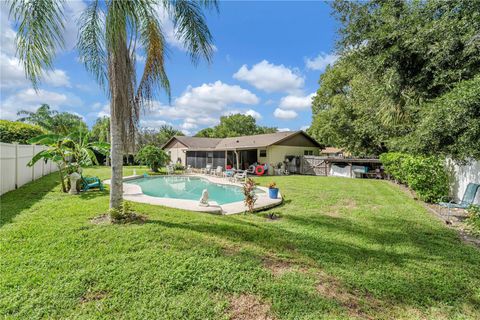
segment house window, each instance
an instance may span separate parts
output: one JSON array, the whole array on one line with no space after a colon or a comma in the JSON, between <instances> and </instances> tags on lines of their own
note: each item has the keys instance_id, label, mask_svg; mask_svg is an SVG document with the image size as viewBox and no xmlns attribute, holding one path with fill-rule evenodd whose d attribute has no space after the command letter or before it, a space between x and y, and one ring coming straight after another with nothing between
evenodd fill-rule
<instances>
[{"instance_id":1,"label":"house window","mask_svg":"<svg viewBox=\"0 0 480 320\"><path fill-rule=\"evenodd\" d=\"M267 157L267 152L264 148L263 150L260 150L259 157Z\"/></svg>"},{"instance_id":2,"label":"house window","mask_svg":"<svg viewBox=\"0 0 480 320\"><path fill-rule=\"evenodd\" d=\"M212 166L213 162L213 152L208 152L207 155L207 164L211 164Z\"/></svg>"},{"instance_id":3,"label":"house window","mask_svg":"<svg viewBox=\"0 0 480 320\"><path fill-rule=\"evenodd\" d=\"M304 150L304 155L313 155L313 150Z\"/></svg>"}]
</instances>

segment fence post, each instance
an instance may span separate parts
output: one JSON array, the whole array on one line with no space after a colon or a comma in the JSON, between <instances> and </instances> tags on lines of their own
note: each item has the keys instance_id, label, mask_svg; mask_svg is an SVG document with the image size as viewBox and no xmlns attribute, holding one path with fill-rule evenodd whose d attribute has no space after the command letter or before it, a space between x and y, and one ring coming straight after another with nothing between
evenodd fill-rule
<instances>
[{"instance_id":1,"label":"fence post","mask_svg":"<svg viewBox=\"0 0 480 320\"><path fill-rule=\"evenodd\" d=\"M14 159L15 165L15 189L19 188L18 187L18 143L16 142L14 142L15 148L15 161Z\"/></svg>"}]
</instances>

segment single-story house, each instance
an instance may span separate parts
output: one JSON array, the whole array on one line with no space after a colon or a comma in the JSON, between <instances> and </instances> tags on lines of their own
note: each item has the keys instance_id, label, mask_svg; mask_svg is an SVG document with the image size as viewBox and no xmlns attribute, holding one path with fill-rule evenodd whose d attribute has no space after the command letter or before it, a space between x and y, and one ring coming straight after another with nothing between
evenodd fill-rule
<instances>
[{"instance_id":1,"label":"single-story house","mask_svg":"<svg viewBox=\"0 0 480 320\"><path fill-rule=\"evenodd\" d=\"M268 164L269 169L268 173L273 175L273 167L276 167L285 162L286 159L291 160L304 155L318 155L322 146L305 132L301 131L288 131L284 132L227 138L208 138L198 137L176 136L172 137L162 148L169 154L172 162L184 165L189 165L193 168L204 168L209 164L214 168L218 166L225 168L229 166L244 169L248 169L250 165L257 163L262 164Z\"/></svg>"}]
</instances>

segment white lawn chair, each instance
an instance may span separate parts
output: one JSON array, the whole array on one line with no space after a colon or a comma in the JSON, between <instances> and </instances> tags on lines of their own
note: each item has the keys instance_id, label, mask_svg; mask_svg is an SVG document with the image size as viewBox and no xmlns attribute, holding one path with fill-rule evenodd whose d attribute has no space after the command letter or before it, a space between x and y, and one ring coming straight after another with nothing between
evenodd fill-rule
<instances>
[{"instance_id":1,"label":"white lawn chair","mask_svg":"<svg viewBox=\"0 0 480 320\"><path fill-rule=\"evenodd\" d=\"M208 174L210 171L212 166L211 164L207 164L206 167L201 169L201 173L204 174Z\"/></svg>"},{"instance_id":2,"label":"white lawn chair","mask_svg":"<svg viewBox=\"0 0 480 320\"><path fill-rule=\"evenodd\" d=\"M217 166L216 170L214 172L212 169L211 173L212 171L212 175L218 176L221 177L223 172L223 167L221 166Z\"/></svg>"},{"instance_id":3,"label":"white lawn chair","mask_svg":"<svg viewBox=\"0 0 480 320\"><path fill-rule=\"evenodd\" d=\"M166 168L167 175L170 175L174 173L174 166L172 165L167 165Z\"/></svg>"},{"instance_id":4,"label":"white lawn chair","mask_svg":"<svg viewBox=\"0 0 480 320\"><path fill-rule=\"evenodd\" d=\"M238 170L240 171L236 171L238 172L234 174L233 179L236 182L245 180L247 176L247 171L243 170Z\"/></svg>"},{"instance_id":5,"label":"white lawn chair","mask_svg":"<svg viewBox=\"0 0 480 320\"><path fill-rule=\"evenodd\" d=\"M191 165L187 165L185 172L185 173L190 174L192 173L192 169Z\"/></svg>"}]
</instances>

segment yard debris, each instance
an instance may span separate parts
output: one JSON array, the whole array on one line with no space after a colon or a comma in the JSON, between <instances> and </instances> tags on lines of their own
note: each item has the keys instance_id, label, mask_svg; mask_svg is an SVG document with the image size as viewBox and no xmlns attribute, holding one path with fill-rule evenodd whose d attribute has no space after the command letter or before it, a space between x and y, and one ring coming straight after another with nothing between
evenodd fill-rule
<instances>
[{"instance_id":1,"label":"yard debris","mask_svg":"<svg viewBox=\"0 0 480 320\"><path fill-rule=\"evenodd\" d=\"M108 295L109 294L105 291L102 290L98 291L90 291L84 294L80 299L80 303L87 303L93 301L97 301L105 299Z\"/></svg>"}]
</instances>

